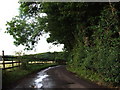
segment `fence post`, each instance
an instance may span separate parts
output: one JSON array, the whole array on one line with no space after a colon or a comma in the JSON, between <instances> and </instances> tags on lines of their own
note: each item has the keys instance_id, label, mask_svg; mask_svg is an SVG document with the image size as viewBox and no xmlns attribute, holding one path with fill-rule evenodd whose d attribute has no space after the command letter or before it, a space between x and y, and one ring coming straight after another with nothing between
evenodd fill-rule
<instances>
[{"instance_id":1,"label":"fence post","mask_svg":"<svg viewBox=\"0 0 120 90\"><path fill-rule=\"evenodd\" d=\"M5 64L4 55L4 51L2 51L2 57L3 65L3 69L5 69Z\"/></svg>"},{"instance_id":2,"label":"fence post","mask_svg":"<svg viewBox=\"0 0 120 90\"><path fill-rule=\"evenodd\" d=\"M21 57L17 57L18 62L18 66L20 69L20 65L21 61L20 62Z\"/></svg>"},{"instance_id":3,"label":"fence post","mask_svg":"<svg viewBox=\"0 0 120 90\"><path fill-rule=\"evenodd\" d=\"M21 65L21 61L19 59L19 69Z\"/></svg>"},{"instance_id":4,"label":"fence post","mask_svg":"<svg viewBox=\"0 0 120 90\"><path fill-rule=\"evenodd\" d=\"M14 71L14 63L12 58L12 67Z\"/></svg>"}]
</instances>

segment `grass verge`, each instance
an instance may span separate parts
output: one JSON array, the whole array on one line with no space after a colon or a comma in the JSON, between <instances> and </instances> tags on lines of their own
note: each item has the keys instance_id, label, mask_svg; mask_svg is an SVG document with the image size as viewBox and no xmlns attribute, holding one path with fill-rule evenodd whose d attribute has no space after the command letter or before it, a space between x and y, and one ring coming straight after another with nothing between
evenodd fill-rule
<instances>
[{"instance_id":1,"label":"grass verge","mask_svg":"<svg viewBox=\"0 0 120 90\"><path fill-rule=\"evenodd\" d=\"M76 68L68 67L67 66L67 70L74 73L79 77L83 78L84 79L92 82L104 87L111 88L120 88L119 86L116 86L116 87L111 84L113 83L108 83L104 81L104 78L101 74L97 73L93 72L95 71L88 70L84 70L81 68L80 67L75 69Z\"/></svg>"}]
</instances>

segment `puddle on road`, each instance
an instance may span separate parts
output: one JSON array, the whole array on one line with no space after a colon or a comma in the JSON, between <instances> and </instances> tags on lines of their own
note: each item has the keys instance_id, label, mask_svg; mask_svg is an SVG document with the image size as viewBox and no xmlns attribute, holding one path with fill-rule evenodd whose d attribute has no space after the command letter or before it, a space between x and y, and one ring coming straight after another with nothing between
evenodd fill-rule
<instances>
[{"instance_id":1,"label":"puddle on road","mask_svg":"<svg viewBox=\"0 0 120 90\"><path fill-rule=\"evenodd\" d=\"M13 90L15 89L16 90L18 88L37 88L35 89L39 88L37 89L41 88L39 89L49 88L53 88L56 84L56 83L52 77L51 75L47 74L47 73L49 70L60 66L61 65L58 66L50 67L41 71L36 74L31 75L25 78L23 79L25 80L23 80L14 87Z\"/></svg>"},{"instance_id":2,"label":"puddle on road","mask_svg":"<svg viewBox=\"0 0 120 90\"><path fill-rule=\"evenodd\" d=\"M48 77L48 75L44 75L42 76L38 76L38 79L35 80L33 88L42 88L43 84L42 86L42 80L47 77Z\"/></svg>"},{"instance_id":3,"label":"puddle on road","mask_svg":"<svg viewBox=\"0 0 120 90\"><path fill-rule=\"evenodd\" d=\"M53 68L57 67L59 66L54 66L56 67L50 67L44 70L37 73L38 75L36 79L35 79L33 84L29 86L31 87L29 88L43 88L43 86L50 88L51 88L51 85L52 87L54 83L52 81L49 75L47 75L46 71ZM48 84L48 82L49 82L49 83Z\"/></svg>"}]
</instances>

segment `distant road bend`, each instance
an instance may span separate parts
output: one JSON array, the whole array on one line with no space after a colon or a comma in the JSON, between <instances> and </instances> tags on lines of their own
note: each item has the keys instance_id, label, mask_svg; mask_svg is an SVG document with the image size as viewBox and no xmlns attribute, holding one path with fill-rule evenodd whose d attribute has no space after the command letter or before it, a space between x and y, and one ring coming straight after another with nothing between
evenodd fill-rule
<instances>
[{"instance_id":1,"label":"distant road bend","mask_svg":"<svg viewBox=\"0 0 120 90\"><path fill-rule=\"evenodd\" d=\"M92 88L104 88L93 83L82 79L81 79L74 74L66 70L66 67L62 65L60 65L58 66L50 67L41 71L36 74L34 74L30 75L19 82L14 88L14 89L21 88L42 88L39 90L46 88L71 88L69 89L76 88L87 88L84 90Z\"/></svg>"}]
</instances>

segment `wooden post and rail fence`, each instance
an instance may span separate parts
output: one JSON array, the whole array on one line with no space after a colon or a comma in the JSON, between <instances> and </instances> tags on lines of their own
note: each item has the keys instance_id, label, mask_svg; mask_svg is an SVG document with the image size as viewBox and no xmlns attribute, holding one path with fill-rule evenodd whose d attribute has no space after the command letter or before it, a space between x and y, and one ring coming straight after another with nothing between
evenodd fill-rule
<instances>
[{"instance_id":1,"label":"wooden post and rail fence","mask_svg":"<svg viewBox=\"0 0 120 90\"><path fill-rule=\"evenodd\" d=\"M16 67L20 67L21 62L19 61L21 60L16 60L18 61L14 60L18 58L17 57L11 56L6 56L4 55L4 51L2 51L2 56L1 57L2 61L0 63L1 67L2 65L2 70L11 69ZM10 66L9 67L7 66L9 63ZM14 65L15 64L17 65Z\"/></svg>"},{"instance_id":2,"label":"wooden post and rail fence","mask_svg":"<svg viewBox=\"0 0 120 90\"><path fill-rule=\"evenodd\" d=\"M44 58L40 59L42 58L30 57L31 56L26 57L14 56L8 56L4 55L4 51L2 51L2 56L0 56L1 61L0 62L0 69L2 66L2 70L13 69L17 67L19 67L17 68L21 67L21 65L25 63L27 60L27 64L39 64L50 63L54 63L58 62L59 64L63 63L63 60L59 60L55 61L56 60L49 60Z\"/></svg>"},{"instance_id":3,"label":"wooden post and rail fence","mask_svg":"<svg viewBox=\"0 0 120 90\"><path fill-rule=\"evenodd\" d=\"M2 51L2 56L0 56L0 60L1 58L0 63L0 68L2 68L2 70L13 69L17 67L19 67L17 68L21 67L22 64L26 62L26 59L30 61L27 61L28 64L39 64L50 63L54 63L56 62L52 61L46 59L34 58L29 57L23 58L19 56L8 56L4 55L4 51Z\"/></svg>"}]
</instances>

